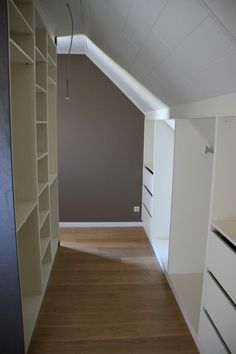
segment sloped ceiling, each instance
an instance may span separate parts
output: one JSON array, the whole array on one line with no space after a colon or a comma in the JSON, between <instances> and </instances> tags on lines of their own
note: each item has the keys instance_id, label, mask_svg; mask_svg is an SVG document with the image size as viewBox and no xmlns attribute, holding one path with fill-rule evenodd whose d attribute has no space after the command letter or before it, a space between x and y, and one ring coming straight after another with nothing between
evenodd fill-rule
<instances>
[{"instance_id":1,"label":"sloped ceiling","mask_svg":"<svg viewBox=\"0 0 236 354\"><path fill-rule=\"evenodd\" d=\"M76 33L84 33L99 47L136 78L163 102L169 106L197 101L203 99L236 92L236 0L69 0L73 13ZM39 0L56 35L70 35L70 24L64 0Z\"/></svg>"}]
</instances>

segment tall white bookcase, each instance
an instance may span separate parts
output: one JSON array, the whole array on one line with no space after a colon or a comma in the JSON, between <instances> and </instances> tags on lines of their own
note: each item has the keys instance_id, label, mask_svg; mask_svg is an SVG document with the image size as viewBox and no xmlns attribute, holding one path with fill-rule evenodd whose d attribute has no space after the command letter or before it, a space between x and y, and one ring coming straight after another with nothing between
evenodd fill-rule
<instances>
[{"instance_id":1,"label":"tall white bookcase","mask_svg":"<svg viewBox=\"0 0 236 354\"><path fill-rule=\"evenodd\" d=\"M26 351L31 339L58 245L58 202L57 157L57 122L56 99L57 66L56 47L32 0L9 0L9 45L11 109L12 145L14 180L15 209L21 294L25 344Z\"/></svg>"}]
</instances>

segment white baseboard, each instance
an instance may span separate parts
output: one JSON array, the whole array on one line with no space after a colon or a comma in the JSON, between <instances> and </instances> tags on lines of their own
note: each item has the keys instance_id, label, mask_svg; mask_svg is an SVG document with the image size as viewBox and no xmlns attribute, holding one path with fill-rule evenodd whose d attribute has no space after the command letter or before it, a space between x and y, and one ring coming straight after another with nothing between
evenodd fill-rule
<instances>
[{"instance_id":1,"label":"white baseboard","mask_svg":"<svg viewBox=\"0 0 236 354\"><path fill-rule=\"evenodd\" d=\"M60 227L75 228L84 228L101 227L105 228L106 227L118 227L116 228L123 227L141 227L143 226L143 222L60 222L59 225Z\"/></svg>"}]
</instances>

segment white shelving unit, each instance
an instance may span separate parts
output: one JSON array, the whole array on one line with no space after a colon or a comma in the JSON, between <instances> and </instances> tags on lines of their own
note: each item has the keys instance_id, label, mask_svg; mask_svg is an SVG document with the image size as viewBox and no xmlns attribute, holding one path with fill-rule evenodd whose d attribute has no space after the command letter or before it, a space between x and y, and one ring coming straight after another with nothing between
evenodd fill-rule
<instances>
[{"instance_id":1,"label":"white shelving unit","mask_svg":"<svg viewBox=\"0 0 236 354\"><path fill-rule=\"evenodd\" d=\"M203 278L209 218L209 213L212 184L213 154L205 152L205 146L213 148L215 136L215 118L210 118L193 120L179 119L169 126L164 121L146 121L145 132L144 164L150 168L144 168L143 215L144 226L155 253L161 264L170 285L191 332L197 344L203 284ZM146 189L152 192L148 199ZM152 165L152 173L149 172Z\"/></svg>"},{"instance_id":2,"label":"white shelving unit","mask_svg":"<svg viewBox=\"0 0 236 354\"><path fill-rule=\"evenodd\" d=\"M171 206L172 179L173 175L174 141L174 129L165 122L163 121L145 120L144 152L144 165L143 188L143 207L142 211L144 224L144 227L151 243L154 251L158 258L163 268L167 270L168 258L169 234L170 228Z\"/></svg>"},{"instance_id":3,"label":"white shelving unit","mask_svg":"<svg viewBox=\"0 0 236 354\"><path fill-rule=\"evenodd\" d=\"M180 307L188 324L192 334L197 342L203 281L203 276L206 250L207 234L211 193L213 161L213 154L209 153L205 154L205 146L214 147L215 118L208 119L188 120L176 120L175 141L175 153L173 186L172 205L171 228L169 248L169 259L167 272L170 283Z\"/></svg>"},{"instance_id":4,"label":"white shelving unit","mask_svg":"<svg viewBox=\"0 0 236 354\"><path fill-rule=\"evenodd\" d=\"M9 38L10 60L11 108L12 142L13 158L14 184L16 222L22 307L25 343L25 349L28 350L29 345L48 280L58 244L58 214L57 165L56 84L56 47L38 13L32 0L9 0ZM49 89L49 81L53 80L53 89Z\"/></svg>"}]
</instances>

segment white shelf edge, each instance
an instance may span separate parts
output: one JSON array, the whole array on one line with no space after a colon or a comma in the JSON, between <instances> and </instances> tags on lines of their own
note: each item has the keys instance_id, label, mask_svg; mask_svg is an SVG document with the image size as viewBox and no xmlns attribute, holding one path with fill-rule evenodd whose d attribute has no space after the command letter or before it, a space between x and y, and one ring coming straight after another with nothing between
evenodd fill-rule
<instances>
[{"instance_id":1,"label":"white shelf edge","mask_svg":"<svg viewBox=\"0 0 236 354\"><path fill-rule=\"evenodd\" d=\"M35 88L36 86L36 91L40 93L43 93L41 92L46 93L47 93L47 90L41 86L36 83Z\"/></svg>"},{"instance_id":2,"label":"white shelf edge","mask_svg":"<svg viewBox=\"0 0 236 354\"><path fill-rule=\"evenodd\" d=\"M31 34L35 33L34 32L33 28L30 25L18 7L16 3L12 0L10 0L10 4L14 7L15 11L17 12L21 19L24 23L24 24L28 29L29 32L26 32Z\"/></svg>"},{"instance_id":3,"label":"white shelf edge","mask_svg":"<svg viewBox=\"0 0 236 354\"><path fill-rule=\"evenodd\" d=\"M41 258L41 263L43 259L46 252L46 251L51 239L50 236L45 237L44 235L44 237L40 237L40 242Z\"/></svg>"},{"instance_id":4,"label":"white shelf edge","mask_svg":"<svg viewBox=\"0 0 236 354\"><path fill-rule=\"evenodd\" d=\"M43 183L39 182L38 185L38 197L42 194L45 189L47 188L48 184L47 182Z\"/></svg>"},{"instance_id":5,"label":"white shelf edge","mask_svg":"<svg viewBox=\"0 0 236 354\"><path fill-rule=\"evenodd\" d=\"M50 86L56 86L56 84L57 86L56 81L54 81L49 75L48 78L48 82Z\"/></svg>"},{"instance_id":6,"label":"white shelf edge","mask_svg":"<svg viewBox=\"0 0 236 354\"><path fill-rule=\"evenodd\" d=\"M52 62L52 65L48 63L49 66L52 66L56 67L56 63L53 59L49 53L48 54L48 60L51 64Z\"/></svg>"},{"instance_id":7,"label":"white shelf edge","mask_svg":"<svg viewBox=\"0 0 236 354\"><path fill-rule=\"evenodd\" d=\"M41 266L42 270L42 282L43 292L44 294L48 283L51 272L52 266L53 264L53 260L49 261L51 262L43 263L43 262L41 263L42 267Z\"/></svg>"},{"instance_id":8,"label":"white shelf edge","mask_svg":"<svg viewBox=\"0 0 236 354\"><path fill-rule=\"evenodd\" d=\"M49 174L49 184L50 186L54 183L58 176L57 174Z\"/></svg>"},{"instance_id":9,"label":"white shelf edge","mask_svg":"<svg viewBox=\"0 0 236 354\"><path fill-rule=\"evenodd\" d=\"M45 222L49 214L49 210L43 210L39 211L39 218L40 220L39 219L40 224L39 222L40 229L41 229Z\"/></svg>"},{"instance_id":10,"label":"white shelf edge","mask_svg":"<svg viewBox=\"0 0 236 354\"><path fill-rule=\"evenodd\" d=\"M18 63L33 64L34 62L34 61L19 45L11 38L9 39L10 45L14 47L14 50L17 50L19 55L26 60L18 61L14 61L12 54L11 56L12 51L10 48L10 61L13 63Z\"/></svg>"},{"instance_id":11,"label":"white shelf edge","mask_svg":"<svg viewBox=\"0 0 236 354\"><path fill-rule=\"evenodd\" d=\"M42 60L38 61L37 58L36 56L36 62L48 63L47 62L47 60L45 56L44 55L36 45L35 48L35 52L37 52L39 56L40 56Z\"/></svg>"},{"instance_id":12,"label":"white shelf edge","mask_svg":"<svg viewBox=\"0 0 236 354\"><path fill-rule=\"evenodd\" d=\"M41 152L38 152L37 155L37 161L38 161L47 156L48 154L48 152L43 152L45 153Z\"/></svg>"},{"instance_id":13,"label":"white shelf edge","mask_svg":"<svg viewBox=\"0 0 236 354\"><path fill-rule=\"evenodd\" d=\"M36 124L47 124L49 122L45 121L36 121Z\"/></svg>"},{"instance_id":14,"label":"white shelf edge","mask_svg":"<svg viewBox=\"0 0 236 354\"><path fill-rule=\"evenodd\" d=\"M33 211L37 204L37 202L16 202L16 231L18 232L25 223Z\"/></svg>"}]
</instances>

